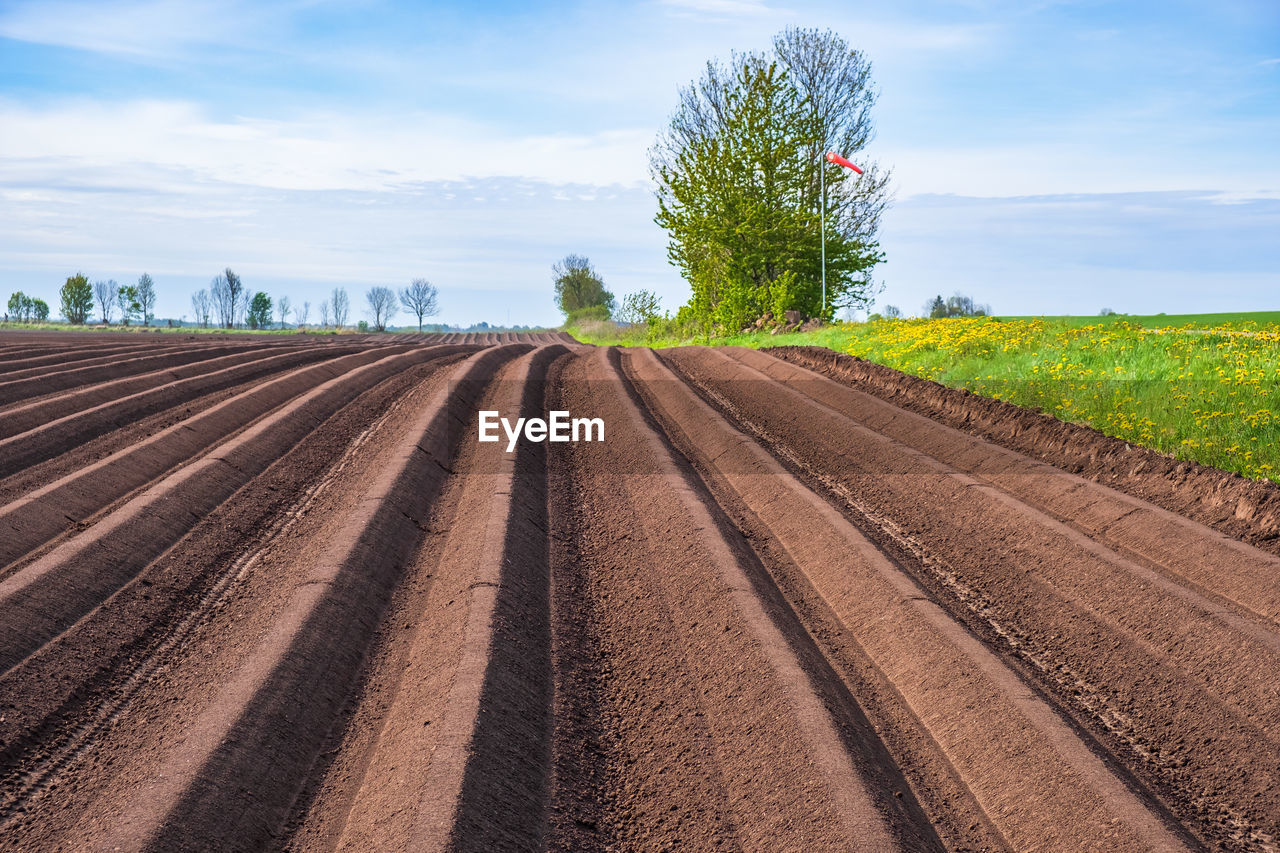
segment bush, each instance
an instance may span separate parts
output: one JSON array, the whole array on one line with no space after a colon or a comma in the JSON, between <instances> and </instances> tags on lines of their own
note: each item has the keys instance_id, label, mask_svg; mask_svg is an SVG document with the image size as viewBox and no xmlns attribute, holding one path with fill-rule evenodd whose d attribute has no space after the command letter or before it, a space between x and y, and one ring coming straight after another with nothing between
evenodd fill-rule
<instances>
[{"instance_id":1,"label":"bush","mask_svg":"<svg viewBox=\"0 0 1280 853\"><path fill-rule=\"evenodd\" d=\"M566 316L565 326L578 325L589 322L601 322L610 320L611 313L608 307L604 305L593 305L572 311Z\"/></svg>"}]
</instances>

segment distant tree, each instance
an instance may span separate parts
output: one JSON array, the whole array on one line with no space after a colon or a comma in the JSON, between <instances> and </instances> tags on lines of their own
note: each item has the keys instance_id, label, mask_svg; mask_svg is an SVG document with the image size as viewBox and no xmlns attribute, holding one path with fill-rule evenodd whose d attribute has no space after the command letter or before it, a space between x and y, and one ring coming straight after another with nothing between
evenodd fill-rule
<instances>
[{"instance_id":1,"label":"distant tree","mask_svg":"<svg viewBox=\"0 0 1280 853\"><path fill-rule=\"evenodd\" d=\"M417 316L418 324L418 331L422 333L423 319L427 316L433 316L439 313L437 288L425 279L420 278L412 281L409 287L402 289L399 295L400 301L407 310Z\"/></svg>"},{"instance_id":2,"label":"distant tree","mask_svg":"<svg viewBox=\"0 0 1280 853\"><path fill-rule=\"evenodd\" d=\"M50 307L44 300L37 298L31 299L32 309L31 321L42 323L48 320L50 312Z\"/></svg>"},{"instance_id":3,"label":"distant tree","mask_svg":"<svg viewBox=\"0 0 1280 853\"><path fill-rule=\"evenodd\" d=\"M246 314L247 324L250 329L267 329L271 324L272 311L273 307L271 298L264 292L259 291L252 296L249 301L249 306Z\"/></svg>"},{"instance_id":4,"label":"distant tree","mask_svg":"<svg viewBox=\"0 0 1280 853\"><path fill-rule=\"evenodd\" d=\"M1108 307L1104 307L1099 313L1099 316L1113 316L1116 312L1112 309Z\"/></svg>"},{"instance_id":5,"label":"distant tree","mask_svg":"<svg viewBox=\"0 0 1280 853\"><path fill-rule=\"evenodd\" d=\"M310 301L304 301L301 308L297 313L297 321L300 326L304 325L308 322L311 305Z\"/></svg>"},{"instance_id":6,"label":"distant tree","mask_svg":"<svg viewBox=\"0 0 1280 853\"><path fill-rule=\"evenodd\" d=\"M242 289L237 303L236 312L236 326L247 326L248 316L251 306L251 302L254 294L247 290Z\"/></svg>"},{"instance_id":7,"label":"distant tree","mask_svg":"<svg viewBox=\"0 0 1280 853\"><path fill-rule=\"evenodd\" d=\"M98 303L103 325L110 324L111 316L118 299L118 285L114 280L102 281L95 281L93 287L95 298Z\"/></svg>"},{"instance_id":8,"label":"distant tree","mask_svg":"<svg viewBox=\"0 0 1280 853\"><path fill-rule=\"evenodd\" d=\"M958 292L948 299L946 304L948 317L976 316L988 316L990 312L990 306L975 303L971 297Z\"/></svg>"},{"instance_id":9,"label":"distant tree","mask_svg":"<svg viewBox=\"0 0 1280 853\"><path fill-rule=\"evenodd\" d=\"M30 312L30 298L25 295L22 291L18 291L10 295L7 305L9 317L13 322L23 323L28 322L28 316Z\"/></svg>"},{"instance_id":10,"label":"distant tree","mask_svg":"<svg viewBox=\"0 0 1280 853\"><path fill-rule=\"evenodd\" d=\"M936 296L925 305L925 311L927 316L934 319L941 318L975 316L986 316L990 314L990 306L975 303L971 297L958 292L944 301L940 296Z\"/></svg>"},{"instance_id":11,"label":"distant tree","mask_svg":"<svg viewBox=\"0 0 1280 853\"><path fill-rule=\"evenodd\" d=\"M369 330L369 323L365 320L359 320L357 326L357 330L362 333L367 333Z\"/></svg>"},{"instance_id":12,"label":"distant tree","mask_svg":"<svg viewBox=\"0 0 1280 853\"><path fill-rule=\"evenodd\" d=\"M231 309L231 327L238 324L240 316L244 316L248 306L249 294L244 291L243 284L240 276L229 267L224 270L224 276L229 293Z\"/></svg>"},{"instance_id":13,"label":"distant tree","mask_svg":"<svg viewBox=\"0 0 1280 853\"><path fill-rule=\"evenodd\" d=\"M220 274L211 280L209 292L213 310L217 317L219 325L228 329L233 328L236 319L237 297L231 290L230 285L225 276Z\"/></svg>"},{"instance_id":14,"label":"distant tree","mask_svg":"<svg viewBox=\"0 0 1280 853\"><path fill-rule=\"evenodd\" d=\"M557 308L566 316L581 309L599 305L604 307L610 316L616 306L613 294L606 289L603 280L591 265L586 257L570 254L552 267Z\"/></svg>"},{"instance_id":15,"label":"distant tree","mask_svg":"<svg viewBox=\"0 0 1280 853\"><path fill-rule=\"evenodd\" d=\"M144 326L149 326L150 321L153 317L153 312L156 301L156 294L152 277L144 272L139 278L136 286L137 298L140 308Z\"/></svg>"},{"instance_id":16,"label":"distant tree","mask_svg":"<svg viewBox=\"0 0 1280 853\"><path fill-rule=\"evenodd\" d=\"M292 310L291 301L287 296L283 296L278 300L276 308L279 318L280 328L284 329L288 317Z\"/></svg>"},{"instance_id":17,"label":"distant tree","mask_svg":"<svg viewBox=\"0 0 1280 853\"><path fill-rule=\"evenodd\" d=\"M208 328L212 302L208 289L202 289L192 294L191 301L194 316L197 322L199 322L202 328Z\"/></svg>"},{"instance_id":18,"label":"distant tree","mask_svg":"<svg viewBox=\"0 0 1280 853\"><path fill-rule=\"evenodd\" d=\"M337 287L333 289L331 296L331 308L335 327L341 329L345 326L349 312L349 299L345 288Z\"/></svg>"},{"instance_id":19,"label":"distant tree","mask_svg":"<svg viewBox=\"0 0 1280 853\"><path fill-rule=\"evenodd\" d=\"M141 309L141 305L138 295L137 285L127 285L117 287L117 303L121 310L122 316L122 325L128 326L131 320L139 316Z\"/></svg>"},{"instance_id":20,"label":"distant tree","mask_svg":"<svg viewBox=\"0 0 1280 853\"><path fill-rule=\"evenodd\" d=\"M894 305L886 305L883 310L882 315L888 319L896 319L901 317L902 315L901 309Z\"/></svg>"},{"instance_id":21,"label":"distant tree","mask_svg":"<svg viewBox=\"0 0 1280 853\"><path fill-rule=\"evenodd\" d=\"M623 322L632 324L647 323L660 314L660 301L656 294L647 290L641 290L625 295L618 313L618 318Z\"/></svg>"},{"instance_id":22,"label":"distant tree","mask_svg":"<svg viewBox=\"0 0 1280 853\"><path fill-rule=\"evenodd\" d=\"M366 292L366 299L369 307L369 311L373 318L375 331L384 332L389 322L398 310L396 302L397 298L395 291L388 287L382 286L375 286Z\"/></svg>"},{"instance_id":23,"label":"distant tree","mask_svg":"<svg viewBox=\"0 0 1280 853\"><path fill-rule=\"evenodd\" d=\"M83 274L78 273L66 280L60 291L62 313L69 323L76 325L81 325L85 323L91 311L93 303L93 292L88 280Z\"/></svg>"},{"instance_id":24,"label":"distant tree","mask_svg":"<svg viewBox=\"0 0 1280 853\"><path fill-rule=\"evenodd\" d=\"M331 310L328 300L322 300L318 308L323 328L328 328L331 320Z\"/></svg>"}]
</instances>

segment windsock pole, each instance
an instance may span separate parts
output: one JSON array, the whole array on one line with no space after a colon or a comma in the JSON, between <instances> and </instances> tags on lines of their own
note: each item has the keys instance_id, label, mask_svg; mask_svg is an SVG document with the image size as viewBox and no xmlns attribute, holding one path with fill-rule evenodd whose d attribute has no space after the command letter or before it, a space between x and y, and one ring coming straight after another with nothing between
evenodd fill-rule
<instances>
[{"instance_id":1,"label":"windsock pole","mask_svg":"<svg viewBox=\"0 0 1280 853\"><path fill-rule=\"evenodd\" d=\"M821 197L820 218L821 266L822 288L822 311L825 317L826 304L825 247L825 170L821 161L819 165L820 177L820 193ZM864 174L863 170L835 152L827 152L825 160L850 169L859 174Z\"/></svg>"}]
</instances>

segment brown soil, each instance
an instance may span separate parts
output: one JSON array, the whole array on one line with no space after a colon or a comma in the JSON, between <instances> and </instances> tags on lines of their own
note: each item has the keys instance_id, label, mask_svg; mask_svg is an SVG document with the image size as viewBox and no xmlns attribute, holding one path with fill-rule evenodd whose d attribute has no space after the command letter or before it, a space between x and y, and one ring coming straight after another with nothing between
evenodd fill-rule
<instances>
[{"instance_id":1,"label":"brown soil","mask_svg":"<svg viewBox=\"0 0 1280 853\"><path fill-rule=\"evenodd\" d=\"M1182 460L1105 435L1090 427L1058 420L1052 416L909 375L878 364L820 347L780 347L767 350L770 355L807 367L905 409L916 412L982 438L1204 523L1225 534L1280 556L1280 486L1266 481L1256 481L1194 462Z\"/></svg>"},{"instance_id":2,"label":"brown soil","mask_svg":"<svg viewBox=\"0 0 1280 853\"><path fill-rule=\"evenodd\" d=\"M1212 500L1246 494L1233 482L1193 501L1187 482L1218 482L1207 472L1123 467L1136 459L1032 414L808 351L595 349L549 332L260 339L163 337L148 351L131 335L0 335L0 391L6 366L61 377L38 398L17 397L0 410L14 448L46 448L0 483L0 689L0 850L658 850L1271 850L1280 834L1280 560L1267 548L1272 502L1249 518ZM537 417L552 409L605 420L606 441L570 444L476 442L477 409Z\"/></svg>"}]
</instances>

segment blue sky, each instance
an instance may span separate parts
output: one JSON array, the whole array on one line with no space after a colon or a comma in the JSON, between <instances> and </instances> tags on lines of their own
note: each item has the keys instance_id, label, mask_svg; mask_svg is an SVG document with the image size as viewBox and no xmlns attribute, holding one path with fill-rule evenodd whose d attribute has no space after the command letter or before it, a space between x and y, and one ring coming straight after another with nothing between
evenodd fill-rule
<instances>
[{"instance_id":1,"label":"blue sky","mask_svg":"<svg viewBox=\"0 0 1280 853\"><path fill-rule=\"evenodd\" d=\"M190 315L189 294L230 264L252 288L316 304L334 285L346 286L358 306L367 287L426 277L440 286L444 323L556 323L549 266L569 251L589 256L616 294L649 287L674 311L688 290L668 261L647 175L646 153L686 85L710 58L768 46L771 35L789 25L831 27L871 58L878 89L877 136L863 156L892 168L895 202L883 222L880 302L915 313L930 295L964 291L1004 314L1280 309L1280 5L1273 0L1203 2L801 2L790 0L647 0L643 2L413 3L376 0L260 2L0 0L0 297L20 288L57 306L56 289L71 272L131 283L145 270L158 281L160 316Z\"/></svg>"}]
</instances>

